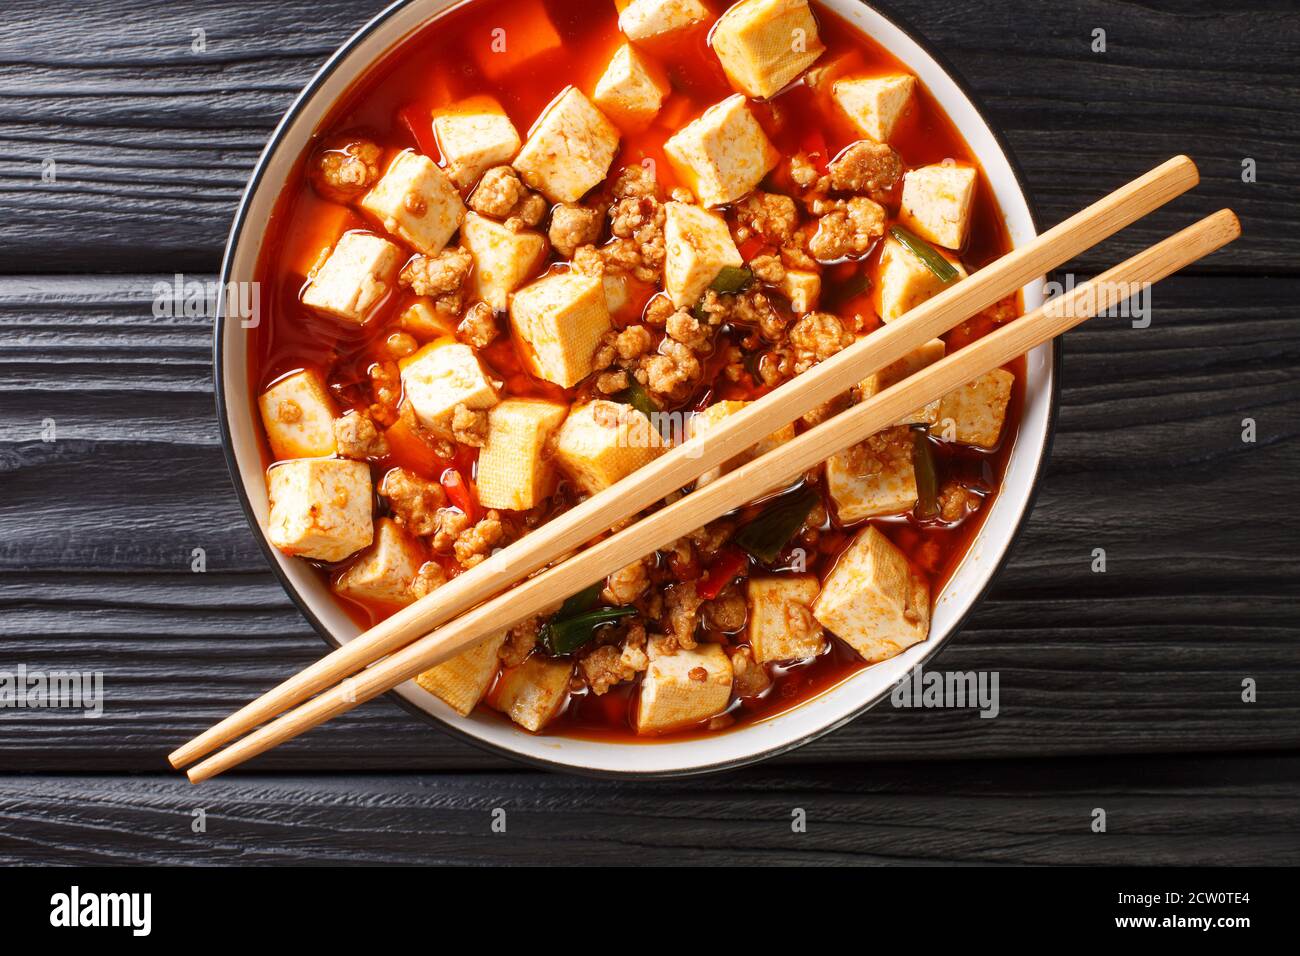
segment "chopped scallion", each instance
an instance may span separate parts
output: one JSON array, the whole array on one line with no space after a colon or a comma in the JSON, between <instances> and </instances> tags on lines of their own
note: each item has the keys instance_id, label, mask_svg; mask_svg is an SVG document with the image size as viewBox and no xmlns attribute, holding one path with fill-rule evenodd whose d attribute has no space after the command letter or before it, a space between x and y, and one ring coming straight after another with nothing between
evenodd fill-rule
<instances>
[{"instance_id":1,"label":"chopped scallion","mask_svg":"<svg viewBox=\"0 0 1300 956\"><path fill-rule=\"evenodd\" d=\"M959 277L959 273L955 267L928 242L901 226L895 225L890 227L891 236L918 258L936 277L946 284L950 283Z\"/></svg>"},{"instance_id":2,"label":"chopped scallion","mask_svg":"<svg viewBox=\"0 0 1300 956\"><path fill-rule=\"evenodd\" d=\"M821 500L820 495L814 487L806 484L795 491L781 496L768 505L759 516L739 530L734 539L735 543L763 564L769 564L775 560L798 531Z\"/></svg>"}]
</instances>

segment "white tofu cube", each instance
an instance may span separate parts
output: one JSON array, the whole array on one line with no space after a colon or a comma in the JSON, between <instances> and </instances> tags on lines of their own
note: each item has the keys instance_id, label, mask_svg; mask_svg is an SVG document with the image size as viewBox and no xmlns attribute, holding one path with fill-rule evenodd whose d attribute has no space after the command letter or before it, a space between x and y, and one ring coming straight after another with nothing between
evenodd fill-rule
<instances>
[{"instance_id":1,"label":"white tofu cube","mask_svg":"<svg viewBox=\"0 0 1300 956\"><path fill-rule=\"evenodd\" d=\"M792 311L799 316L816 310L821 292L821 278L819 274L812 271L793 269L787 269L779 290L790 301Z\"/></svg>"},{"instance_id":2,"label":"white tofu cube","mask_svg":"<svg viewBox=\"0 0 1300 956\"><path fill-rule=\"evenodd\" d=\"M454 184L465 191L473 186L487 169L510 162L517 154L522 144L518 131L498 101L489 96L475 96L446 108L434 111L433 127L440 151L447 163L447 173Z\"/></svg>"},{"instance_id":3,"label":"white tofu cube","mask_svg":"<svg viewBox=\"0 0 1300 956\"><path fill-rule=\"evenodd\" d=\"M701 116L673 135L664 145L664 151L677 172L704 206L712 207L734 202L751 193L781 157L749 109L744 96L734 95L711 107Z\"/></svg>"},{"instance_id":4,"label":"white tofu cube","mask_svg":"<svg viewBox=\"0 0 1300 956\"><path fill-rule=\"evenodd\" d=\"M618 148L620 137L619 129L577 88L570 86L560 93L544 111L533 127L513 165L527 185L541 192L553 202L576 202L605 179Z\"/></svg>"},{"instance_id":5,"label":"white tofu cube","mask_svg":"<svg viewBox=\"0 0 1300 956\"><path fill-rule=\"evenodd\" d=\"M379 220L389 233L398 237L421 253L432 256L441 251L459 227L466 210L458 190L444 172L430 158L408 150L398 154L382 178L361 200L360 205Z\"/></svg>"},{"instance_id":6,"label":"white tofu cube","mask_svg":"<svg viewBox=\"0 0 1300 956\"><path fill-rule=\"evenodd\" d=\"M443 429L458 404L474 410L490 408L498 402L495 385L486 376L473 350L467 345L439 340L426 346L399 364L405 400L409 403L417 418L425 428Z\"/></svg>"},{"instance_id":7,"label":"white tofu cube","mask_svg":"<svg viewBox=\"0 0 1300 956\"><path fill-rule=\"evenodd\" d=\"M901 514L911 511L919 500L914 465L914 441L910 428L904 426L888 429L831 457L825 464L826 485L840 524L852 524L870 517Z\"/></svg>"},{"instance_id":8,"label":"white tofu cube","mask_svg":"<svg viewBox=\"0 0 1300 956\"><path fill-rule=\"evenodd\" d=\"M901 222L924 239L949 249L959 250L965 242L974 196L977 174L973 167L944 164L921 167L904 174L900 213Z\"/></svg>"},{"instance_id":9,"label":"white tofu cube","mask_svg":"<svg viewBox=\"0 0 1300 956\"><path fill-rule=\"evenodd\" d=\"M612 328L603 281L599 278L570 271L547 276L516 292L509 305L510 321L515 332L529 347L535 372L539 377L565 388L573 387L592 372L592 360L603 336Z\"/></svg>"},{"instance_id":10,"label":"white tofu cube","mask_svg":"<svg viewBox=\"0 0 1300 956\"><path fill-rule=\"evenodd\" d=\"M734 5L719 19L711 35L711 44L734 88L753 98L768 99L785 87L818 59L826 49L819 37L817 24L807 0L744 0Z\"/></svg>"},{"instance_id":11,"label":"white tofu cube","mask_svg":"<svg viewBox=\"0 0 1300 956\"><path fill-rule=\"evenodd\" d=\"M879 393L941 359L945 356L946 347L943 339L934 339L914 349L902 358L874 373L863 381L859 387L860 394L864 400ZM936 400L895 423L901 425L925 424L931 425L938 421L940 400Z\"/></svg>"},{"instance_id":12,"label":"white tofu cube","mask_svg":"<svg viewBox=\"0 0 1300 956\"><path fill-rule=\"evenodd\" d=\"M861 531L837 562L813 606L813 614L825 628L846 642L867 661L878 662L892 657L928 637L930 614L929 586L925 577L911 567L906 556L877 528L870 526Z\"/></svg>"},{"instance_id":13,"label":"white tofu cube","mask_svg":"<svg viewBox=\"0 0 1300 956\"><path fill-rule=\"evenodd\" d=\"M569 696L569 683L572 673L572 663L566 660L551 659L535 653L520 665L503 670L488 700L493 707L508 715L514 722L534 733L539 732L562 712Z\"/></svg>"},{"instance_id":14,"label":"white tofu cube","mask_svg":"<svg viewBox=\"0 0 1300 956\"><path fill-rule=\"evenodd\" d=\"M419 297L410 303L402 312L398 319L401 328L423 342L443 337L455 337L457 323L449 314L434 308L429 297Z\"/></svg>"},{"instance_id":15,"label":"white tofu cube","mask_svg":"<svg viewBox=\"0 0 1300 956\"><path fill-rule=\"evenodd\" d=\"M282 378L265 391L258 401L265 430L273 457L278 460L330 456L338 450L332 425L337 411L321 375L313 370L303 370Z\"/></svg>"},{"instance_id":16,"label":"white tofu cube","mask_svg":"<svg viewBox=\"0 0 1300 956\"><path fill-rule=\"evenodd\" d=\"M888 76L845 78L836 80L832 87L832 97L861 134L882 143L889 142L900 120L908 110L915 87L915 78L907 74L893 74Z\"/></svg>"},{"instance_id":17,"label":"white tofu cube","mask_svg":"<svg viewBox=\"0 0 1300 956\"><path fill-rule=\"evenodd\" d=\"M1013 373L1001 368L989 372L944 396L940 404L937 422L929 428L932 434L944 441L953 441L987 449L996 447L1000 439L1015 377Z\"/></svg>"},{"instance_id":18,"label":"white tofu cube","mask_svg":"<svg viewBox=\"0 0 1300 956\"><path fill-rule=\"evenodd\" d=\"M335 585L336 591L350 598L393 605L406 605L415 601L410 586L426 557L423 547L390 518L381 518L375 523L373 542L339 578Z\"/></svg>"},{"instance_id":19,"label":"white tofu cube","mask_svg":"<svg viewBox=\"0 0 1300 956\"><path fill-rule=\"evenodd\" d=\"M695 206L678 202L670 202L666 204L664 281L667 293L677 308L692 308L705 293L724 267L740 267L744 262L725 221L721 216Z\"/></svg>"},{"instance_id":20,"label":"white tofu cube","mask_svg":"<svg viewBox=\"0 0 1300 956\"><path fill-rule=\"evenodd\" d=\"M547 240L539 233L527 230L516 232L493 220L469 211L461 228L461 245L473 255L475 265L471 279L474 295L498 312L507 311L510 295L536 273L544 260L547 252Z\"/></svg>"},{"instance_id":21,"label":"white tofu cube","mask_svg":"<svg viewBox=\"0 0 1300 956\"><path fill-rule=\"evenodd\" d=\"M633 0L622 6L618 21L619 29L628 39L638 42L654 41L703 22L711 16L709 10L698 0Z\"/></svg>"},{"instance_id":22,"label":"white tofu cube","mask_svg":"<svg viewBox=\"0 0 1300 956\"><path fill-rule=\"evenodd\" d=\"M876 284L879 288L881 320L886 323L896 320L908 311L944 290L950 285L943 282L916 256L891 237L886 237L879 262ZM958 272L958 281L968 275L964 267L951 256L945 256Z\"/></svg>"},{"instance_id":23,"label":"white tofu cube","mask_svg":"<svg viewBox=\"0 0 1300 956\"><path fill-rule=\"evenodd\" d=\"M628 307L631 300L627 277L606 274L602 280L606 299L607 309L611 317L616 316L623 310ZM635 318L640 317L639 312Z\"/></svg>"},{"instance_id":24,"label":"white tofu cube","mask_svg":"<svg viewBox=\"0 0 1300 956\"><path fill-rule=\"evenodd\" d=\"M723 712L730 702L733 674L732 662L719 644L703 643L691 650L675 649L669 652L665 637L655 636L648 643L649 664L642 681L636 720L638 734L660 734L701 723Z\"/></svg>"},{"instance_id":25,"label":"white tofu cube","mask_svg":"<svg viewBox=\"0 0 1300 956\"><path fill-rule=\"evenodd\" d=\"M489 429L486 443L479 455L477 466L477 488L479 501L486 508L524 511L534 508L553 492L555 481L554 469L544 453L547 444L568 414L568 405L537 399L512 399L501 402L489 411Z\"/></svg>"},{"instance_id":26,"label":"white tofu cube","mask_svg":"<svg viewBox=\"0 0 1300 956\"><path fill-rule=\"evenodd\" d=\"M301 298L304 305L346 321L362 325L393 290L402 255L397 246L383 238L360 232L348 232L341 237L322 265L310 278Z\"/></svg>"},{"instance_id":27,"label":"white tofu cube","mask_svg":"<svg viewBox=\"0 0 1300 956\"><path fill-rule=\"evenodd\" d=\"M562 471L585 493L594 494L607 488L660 455L665 447L662 437L646 416L630 406L599 400L573 409L560 428L555 443L555 461Z\"/></svg>"},{"instance_id":28,"label":"white tofu cube","mask_svg":"<svg viewBox=\"0 0 1300 956\"><path fill-rule=\"evenodd\" d=\"M268 472L268 491L270 502L268 537L277 548L289 554L327 562L340 561L371 543L374 530L372 520L373 490L369 466L365 462L325 458L309 458L276 464Z\"/></svg>"},{"instance_id":29,"label":"white tofu cube","mask_svg":"<svg viewBox=\"0 0 1300 956\"><path fill-rule=\"evenodd\" d=\"M816 575L750 576L746 589L748 612L746 636L756 660L761 663L802 660L818 656L825 648L824 631L812 614L812 606L820 591L820 583Z\"/></svg>"},{"instance_id":30,"label":"white tofu cube","mask_svg":"<svg viewBox=\"0 0 1300 956\"><path fill-rule=\"evenodd\" d=\"M701 488L722 475L735 469L792 440L796 435L795 427L791 422L761 440L751 448L729 460L719 467L703 473L696 481L696 488ZM744 408L750 402L735 400L719 401L689 418L688 427L689 439L699 439L723 420Z\"/></svg>"},{"instance_id":31,"label":"white tofu cube","mask_svg":"<svg viewBox=\"0 0 1300 956\"><path fill-rule=\"evenodd\" d=\"M498 5L490 16L479 17L468 38L470 49L479 68L485 76L494 83L527 67L538 70L546 64L537 62L553 58L565 45L543 3L509 3Z\"/></svg>"},{"instance_id":32,"label":"white tofu cube","mask_svg":"<svg viewBox=\"0 0 1300 956\"><path fill-rule=\"evenodd\" d=\"M665 73L653 59L625 43L615 54L598 82L593 95L594 102L606 115L625 130L633 132L645 129L659 112L671 88Z\"/></svg>"},{"instance_id":33,"label":"white tofu cube","mask_svg":"<svg viewBox=\"0 0 1300 956\"><path fill-rule=\"evenodd\" d=\"M506 637L504 633L488 640L417 676L416 681L420 687L441 699L462 716L468 716L486 693L499 670L499 651Z\"/></svg>"}]
</instances>

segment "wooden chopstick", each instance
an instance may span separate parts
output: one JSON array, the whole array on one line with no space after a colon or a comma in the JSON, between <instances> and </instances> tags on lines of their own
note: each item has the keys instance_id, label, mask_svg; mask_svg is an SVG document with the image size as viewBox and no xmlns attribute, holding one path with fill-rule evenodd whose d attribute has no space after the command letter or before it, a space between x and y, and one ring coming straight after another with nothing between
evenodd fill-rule
<instances>
[{"instance_id":1,"label":"wooden chopstick","mask_svg":"<svg viewBox=\"0 0 1300 956\"><path fill-rule=\"evenodd\" d=\"M168 758L174 767L184 767L321 690L429 632L593 539L593 529L612 528L755 444L754 436L768 435L828 401L841 396L863 379L1113 234L1196 185L1200 175L1189 157L1178 156L1131 182L822 363L711 427L707 441L675 447L622 482L573 508L324 657L173 752Z\"/></svg>"},{"instance_id":2,"label":"wooden chopstick","mask_svg":"<svg viewBox=\"0 0 1300 956\"><path fill-rule=\"evenodd\" d=\"M1001 328L781 446L581 552L478 607L253 732L189 770L189 780L198 784L377 696L546 608L560 595L568 595L603 579L611 568L621 567L701 526L883 428L909 413L1123 301L1142 285L1153 284L1234 240L1240 233L1239 221L1230 210L1222 210L1148 249L1056 300Z\"/></svg>"}]
</instances>

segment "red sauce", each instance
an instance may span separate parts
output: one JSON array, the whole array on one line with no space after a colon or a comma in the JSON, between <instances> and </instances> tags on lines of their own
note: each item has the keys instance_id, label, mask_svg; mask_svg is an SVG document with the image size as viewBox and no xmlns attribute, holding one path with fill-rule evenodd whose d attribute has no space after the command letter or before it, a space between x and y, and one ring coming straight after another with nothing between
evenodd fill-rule
<instances>
[{"instance_id":1,"label":"red sauce","mask_svg":"<svg viewBox=\"0 0 1300 956\"><path fill-rule=\"evenodd\" d=\"M318 130L317 142L342 134L363 134L391 152L413 147L440 161L431 134L412 129L407 117L427 117L432 109L475 94L495 95L524 136L544 106L569 82L589 93L621 40L614 4L579 0L473 0L412 35L351 87ZM376 228L354 210L318 197L306 176L309 149L284 186L266 233L256 274L263 288L264 322L251 331L250 378L256 395L277 378L301 368L314 368L325 375L341 408L363 406L369 366L410 296L396 292L367 325L359 329L314 314L300 304L299 294L318 255L349 228ZM910 515L873 521L930 578L932 595L938 595L966 553L1001 483L1023 407L1023 362L1009 366L1018 374L1001 446L989 452L935 442L940 477L960 477L988 489L982 508L955 526L919 522ZM653 51L674 86L655 124L642 133L625 137L611 171L651 159L666 190L678 184L661 146L674 131L733 92L707 42L706 28ZM830 159L859 137L829 101L828 83L816 91L800 83L768 103L750 105L782 154L822 148ZM812 661L777 669L778 679L761 699L735 701L730 712L738 724L774 716L831 688L868 664L838 639L831 639L828 652ZM978 167L975 157L929 93L919 85L913 107L890 141L909 168L950 158ZM637 690L635 681L601 695L579 693L546 732L629 741ZM908 72L898 60L830 11L814 3L826 52L817 65L836 63L848 75ZM1011 249L994 195L981 171L967 246L960 257L972 272ZM577 395L534 377L521 344L506 337L480 353L511 393L572 400ZM453 462L438 458L423 441L389 433L392 454L372 465L376 484L387 469L399 464L433 480L452 466L471 479L476 450L462 448ZM841 314L876 311L860 279L875 266L878 250L864 261L828 267L823 274L822 307ZM698 408L721 399L755 399L768 389L726 382L703 386L686 406ZM829 526L813 568L825 576L852 534ZM361 628L391 615L395 608L338 599ZM951 350L991 330L991 322L977 317L947 336ZM561 40L557 49L533 54L546 16ZM770 176L776 191L791 192L784 162ZM497 27L506 29L508 53L488 53ZM636 320L650 290L614 323ZM707 0L705 4L720 14L728 4ZM447 559L446 571L457 574L456 562ZM321 566L323 576L339 570Z\"/></svg>"}]
</instances>

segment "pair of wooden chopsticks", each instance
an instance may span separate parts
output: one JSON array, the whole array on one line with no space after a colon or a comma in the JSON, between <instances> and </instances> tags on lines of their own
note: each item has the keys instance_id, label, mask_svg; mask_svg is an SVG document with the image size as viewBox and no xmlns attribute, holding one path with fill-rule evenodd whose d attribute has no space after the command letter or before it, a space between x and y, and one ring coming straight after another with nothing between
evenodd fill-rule
<instances>
[{"instance_id":1,"label":"pair of wooden chopsticks","mask_svg":"<svg viewBox=\"0 0 1300 956\"><path fill-rule=\"evenodd\" d=\"M611 569L622 567L690 532L947 393L1123 301L1137 286L1158 281L1234 240L1241 233L1235 214L1225 209L1164 240L1060 298L1012 322L757 459L549 568L550 564L752 446L756 436L767 435L844 393L868 376L1187 191L1200 181L1196 167L1188 157L1176 157L1117 191L719 423L706 436L673 449L613 487L590 498L317 662L175 751L168 759L178 769L231 744L188 771L191 782L206 780L388 690L604 578Z\"/></svg>"}]
</instances>

